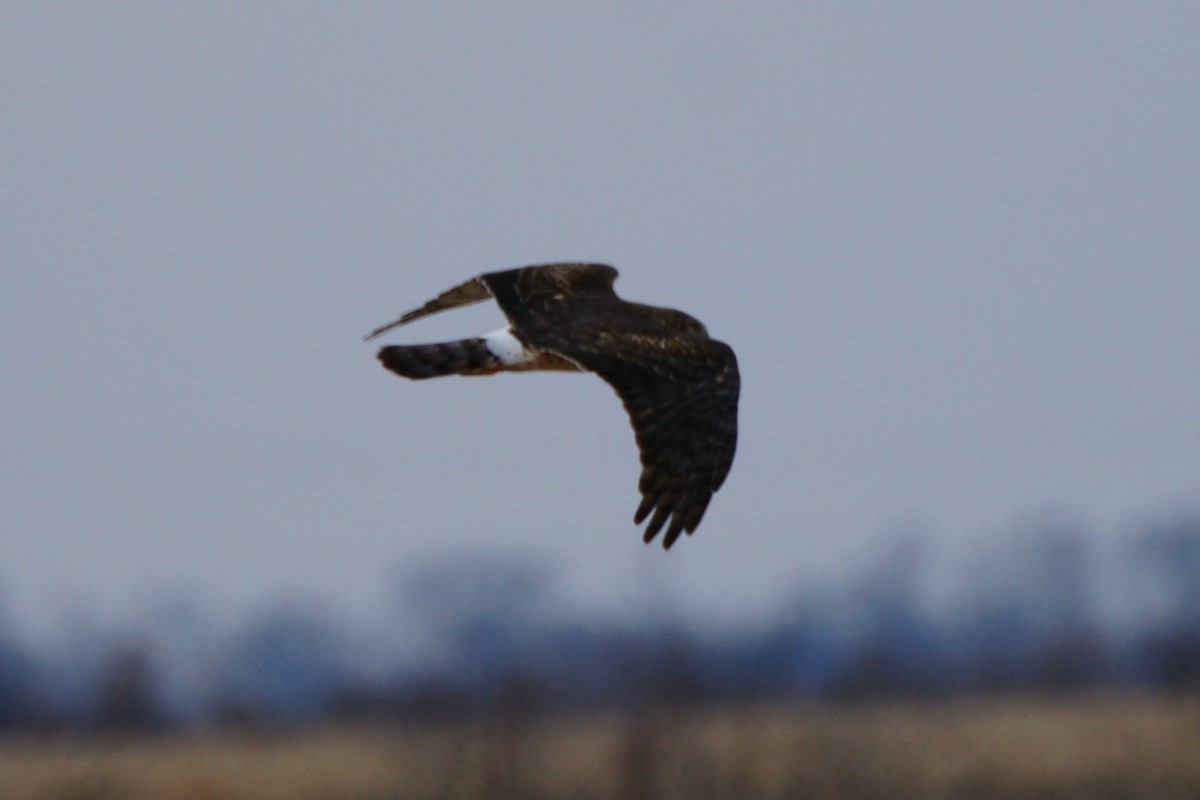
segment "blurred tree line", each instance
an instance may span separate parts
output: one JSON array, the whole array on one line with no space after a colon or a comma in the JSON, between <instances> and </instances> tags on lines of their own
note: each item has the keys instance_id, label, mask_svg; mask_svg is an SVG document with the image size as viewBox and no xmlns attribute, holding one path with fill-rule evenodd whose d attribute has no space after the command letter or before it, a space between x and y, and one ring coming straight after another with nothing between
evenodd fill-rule
<instances>
[{"instance_id":1,"label":"blurred tree line","mask_svg":"<svg viewBox=\"0 0 1200 800\"><path fill-rule=\"evenodd\" d=\"M1200 689L1200 517L1185 516L1140 530L1103 555L1093 535L1066 520L1044 519L998 537L959 572L958 586L939 602L929 601L930 559L925 538L913 532L891 538L891 546L853 580L801 591L769 620L727 631L664 623L564 619L547 568L533 562L480 558L418 570L398 581L398 614L408 621L405 632L368 634L348 629L319 608L296 606L266 612L238 631L216 631L200 611L183 602L160 609L151 623L121 635L81 629L57 647L38 652L18 640L0 620L0 732L71 730L153 731L209 725L291 725L336 720L441 720L573 710L635 708L754 699L865 699L1003 693L1059 693L1099 688ZM385 640L394 635L418 642L419 658L401 654Z\"/></svg>"}]
</instances>

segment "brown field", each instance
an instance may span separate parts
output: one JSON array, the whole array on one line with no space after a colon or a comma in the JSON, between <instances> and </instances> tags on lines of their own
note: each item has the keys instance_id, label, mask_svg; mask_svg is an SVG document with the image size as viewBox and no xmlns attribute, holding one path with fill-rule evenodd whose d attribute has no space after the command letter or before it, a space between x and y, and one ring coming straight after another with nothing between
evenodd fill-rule
<instances>
[{"instance_id":1,"label":"brown field","mask_svg":"<svg viewBox=\"0 0 1200 800\"><path fill-rule=\"evenodd\" d=\"M596 716L406 728L348 728L297 733L215 733L140 739L69 737L0 739L0 796L5 800L275 800L363 800L445 798L630 798L971 798L1089 798L1200 798L1200 696L1179 697L1094 697L1052 701L1020 699L807 707L762 706L670 712L640 717Z\"/></svg>"}]
</instances>

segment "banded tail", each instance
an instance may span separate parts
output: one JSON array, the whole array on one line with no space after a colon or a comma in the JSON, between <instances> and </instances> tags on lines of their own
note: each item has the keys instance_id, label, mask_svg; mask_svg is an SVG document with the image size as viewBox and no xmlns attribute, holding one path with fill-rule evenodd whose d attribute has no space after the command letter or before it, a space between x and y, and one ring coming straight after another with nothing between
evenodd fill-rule
<instances>
[{"instance_id":1,"label":"banded tail","mask_svg":"<svg viewBox=\"0 0 1200 800\"><path fill-rule=\"evenodd\" d=\"M487 375L501 370L505 365L488 347L485 338L478 337L450 342L402 346L385 346L380 349L378 356L384 367L397 374L412 379L424 379L449 375Z\"/></svg>"}]
</instances>

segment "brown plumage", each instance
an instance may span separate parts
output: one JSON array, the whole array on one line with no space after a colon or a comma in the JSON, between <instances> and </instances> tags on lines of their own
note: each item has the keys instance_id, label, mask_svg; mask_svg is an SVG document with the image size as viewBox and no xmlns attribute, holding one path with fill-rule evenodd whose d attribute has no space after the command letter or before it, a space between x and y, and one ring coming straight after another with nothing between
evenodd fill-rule
<instances>
[{"instance_id":1,"label":"brown plumage","mask_svg":"<svg viewBox=\"0 0 1200 800\"><path fill-rule=\"evenodd\" d=\"M379 359L387 369L414 380L449 374L482 375L504 370L581 370L595 372L616 390L629 415L641 456L640 503L633 519L637 525L649 518L643 541L650 542L666 526L663 544L668 549L683 532L691 534L700 523L713 493L723 484L732 463L737 437L737 407L740 382L735 355L728 345L710 338L701 322L676 310L627 302L617 297L612 287L618 271L608 265L563 263L532 266L477 276L370 333L368 339L429 314L493 297L511 323L509 329L490 336L445 343L380 348Z\"/></svg>"},{"instance_id":2,"label":"brown plumage","mask_svg":"<svg viewBox=\"0 0 1200 800\"><path fill-rule=\"evenodd\" d=\"M413 379L422 379L450 375L478 375L491 374L503 368L500 359L489 351L483 338L479 337L451 342L411 346L395 346L382 348L378 356L386 368L399 375Z\"/></svg>"}]
</instances>

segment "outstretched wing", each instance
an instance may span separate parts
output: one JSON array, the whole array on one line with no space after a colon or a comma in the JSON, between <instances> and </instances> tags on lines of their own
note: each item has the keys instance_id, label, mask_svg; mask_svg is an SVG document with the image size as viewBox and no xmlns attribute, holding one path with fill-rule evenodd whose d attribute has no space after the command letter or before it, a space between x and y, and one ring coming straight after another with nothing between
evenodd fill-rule
<instances>
[{"instance_id":1,"label":"outstretched wing","mask_svg":"<svg viewBox=\"0 0 1200 800\"><path fill-rule=\"evenodd\" d=\"M616 303L617 299L611 287L618 273L615 268L604 264L588 263L551 263L482 274L443 292L420 307L404 313L397 319L375 329L364 338L369 341L394 328L447 309L479 302L494 297L501 309L517 329L528 329L535 336L547 317L562 314L583 299L594 305L598 301Z\"/></svg>"},{"instance_id":2,"label":"outstretched wing","mask_svg":"<svg viewBox=\"0 0 1200 800\"><path fill-rule=\"evenodd\" d=\"M547 347L597 374L616 389L628 413L635 433L643 469L639 483L642 500L633 519L636 525L650 517L643 540L649 542L667 525L663 543L668 549L682 532L692 533L701 521L713 493L719 489L728 474L735 452L737 431L737 407L740 379L733 350L724 343L707 338L671 331L653 332L604 329L585 337L577 330Z\"/></svg>"},{"instance_id":3,"label":"outstretched wing","mask_svg":"<svg viewBox=\"0 0 1200 800\"><path fill-rule=\"evenodd\" d=\"M475 277L440 294L420 307L405 313L397 319L374 330L363 339L367 341L373 339L394 328L423 317L451 308L483 301L492 295L480 277Z\"/></svg>"}]
</instances>

